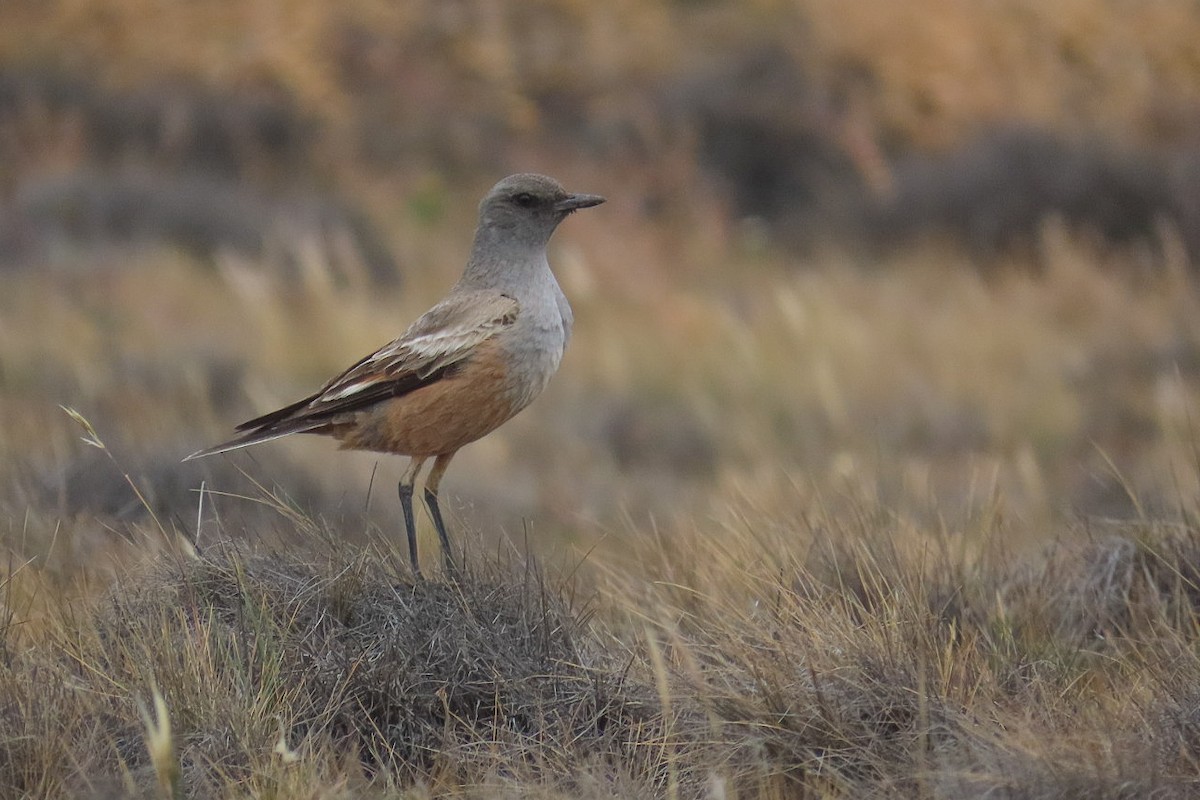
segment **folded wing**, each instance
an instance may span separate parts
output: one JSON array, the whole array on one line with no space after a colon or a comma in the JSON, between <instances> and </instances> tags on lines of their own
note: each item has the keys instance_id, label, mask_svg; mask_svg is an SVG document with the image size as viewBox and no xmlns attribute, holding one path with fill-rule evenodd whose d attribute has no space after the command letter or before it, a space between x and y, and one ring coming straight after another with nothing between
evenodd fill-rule
<instances>
[{"instance_id":1,"label":"folded wing","mask_svg":"<svg viewBox=\"0 0 1200 800\"><path fill-rule=\"evenodd\" d=\"M320 391L295 403L236 426L243 434L224 443L188 456L188 460L247 446L294 433L319 431L334 424L339 416L365 408L387 399L400 396L441 380L469 358L479 345L515 323L519 312L519 303L509 295L493 291L454 292L421 317L399 338L361 360L326 384Z\"/></svg>"}]
</instances>

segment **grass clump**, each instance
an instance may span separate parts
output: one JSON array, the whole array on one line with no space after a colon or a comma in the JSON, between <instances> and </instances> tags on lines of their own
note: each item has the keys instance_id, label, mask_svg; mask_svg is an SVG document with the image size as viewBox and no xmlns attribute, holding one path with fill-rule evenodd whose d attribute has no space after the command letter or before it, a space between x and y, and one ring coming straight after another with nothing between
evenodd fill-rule
<instances>
[{"instance_id":1,"label":"grass clump","mask_svg":"<svg viewBox=\"0 0 1200 800\"><path fill-rule=\"evenodd\" d=\"M458 582L415 581L364 552L327 553L323 559L276 553L251 554L228 549L190 561L161 560L90 605L62 608L39 634L36 647L9 647L0 698L0 786L5 794L29 796L121 790L148 795L158 784L178 786L186 797L226 796L229 790L292 796L285 786L350 785L356 793L390 785L463 786L519 776L531 783L571 787L584 769L607 773L645 764L639 779L654 782L653 755L643 746L662 731L654 699L588 636L580 618L533 570L511 577L494 564L478 567ZM163 781L173 751L179 776Z\"/></svg>"},{"instance_id":2,"label":"grass clump","mask_svg":"<svg viewBox=\"0 0 1200 800\"><path fill-rule=\"evenodd\" d=\"M1198 629L1200 529L1188 519L1112 523L1109 530L1081 530L1019 556L1003 540L1008 523L991 516L971 536L926 528L858 501L853 514L818 511L793 521L749 509L722 526L669 525L582 564L569 588L545 579L537 568L475 556L456 579L414 580L394 551L342 542L315 523L283 550L222 542L185 559L163 549L88 598L41 600L36 618L14 601L31 596L37 565L14 571L0 589L7 609L0 637L0 794L25 796L512 797L1011 798L1193 796L1200 741ZM588 603L571 600L582 586Z\"/></svg>"},{"instance_id":3,"label":"grass clump","mask_svg":"<svg viewBox=\"0 0 1200 800\"><path fill-rule=\"evenodd\" d=\"M719 532L684 527L631 547L643 573L630 581L631 566L613 569L608 596L624 596L628 614L653 630L671 670L672 703L700 709L725 757L713 771L744 797L927 798L1190 797L1196 792L1196 705L1197 565L1200 561L1200 529L1184 520L1115 523L1103 534L1078 530L1035 553L1017 554L1004 540L1009 523L993 517L977 537L929 530L859 504L857 515L815 512L800 522L749 517L751 536L736 522Z\"/></svg>"}]
</instances>

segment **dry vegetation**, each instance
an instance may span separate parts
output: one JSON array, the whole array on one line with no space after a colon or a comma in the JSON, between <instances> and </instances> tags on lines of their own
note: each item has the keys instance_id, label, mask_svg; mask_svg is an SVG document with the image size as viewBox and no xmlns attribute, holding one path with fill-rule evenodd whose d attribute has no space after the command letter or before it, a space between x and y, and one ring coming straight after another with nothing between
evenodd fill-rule
<instances>
[{"instance_id":1,"label":"dry vegetation","mask_svg":"<svg viewBox=\"0 0 1200 800\"><path fill-rule=\"evenodd\" d=\"M1185 3L1037 2L773 3L370 3L118 2L11 3L0 31L0 796L10 797L1181 798L1200 795L1200 206L1200 171L1200 15ZM335 452L328 441L284 441L204 463L178 461L245 418L298 395L394 335L457 277L479 193L502 173L532 167L611 200L558 233L551 258L576 311L577 329L561 372L531 410L458 456L444 490L467 575L414 581L399 548L398 460ZM788 204L799 187L814 187L812 204Z\"/></svg>"}]
</instances>

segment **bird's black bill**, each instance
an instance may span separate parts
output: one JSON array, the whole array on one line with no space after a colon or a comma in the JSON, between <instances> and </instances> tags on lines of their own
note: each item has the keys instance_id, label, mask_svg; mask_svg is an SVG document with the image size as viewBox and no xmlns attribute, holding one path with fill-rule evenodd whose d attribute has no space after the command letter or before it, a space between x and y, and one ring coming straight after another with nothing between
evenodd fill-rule
<instances>
[{"instance_id":1,"label":"bird's black bill","mask_svg":"<svg viewBox=\"0 0 1200 800\"><path fill-rule=\"evenodd\" d=\"M554 207L556 212L565 213L569 213L579 209L596 206L605 202L605 198L597 195L577 194L573 194L557 202Z\"/></svg>"}]
</instances>

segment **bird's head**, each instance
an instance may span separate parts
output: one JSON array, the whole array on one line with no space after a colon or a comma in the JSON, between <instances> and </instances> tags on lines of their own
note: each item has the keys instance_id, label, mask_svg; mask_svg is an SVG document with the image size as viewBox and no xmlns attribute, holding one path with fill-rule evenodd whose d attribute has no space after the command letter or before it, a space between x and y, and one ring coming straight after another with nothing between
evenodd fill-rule
<instances>
[{"instance_id":1,"label":"bird's head","mask_svg":"<svg viewBox=\"0 0 1200 800\"><path fill-rule=\"evenodd\" d=\"M597 195L568 193L559 183L550 177L529 173L523 173L506 177L494 186L480 204L480 227L504 231L509 235L535 243L544 244L561 221L574 211L602 204L606 199Z\"/></svg>"}]
</instances>

